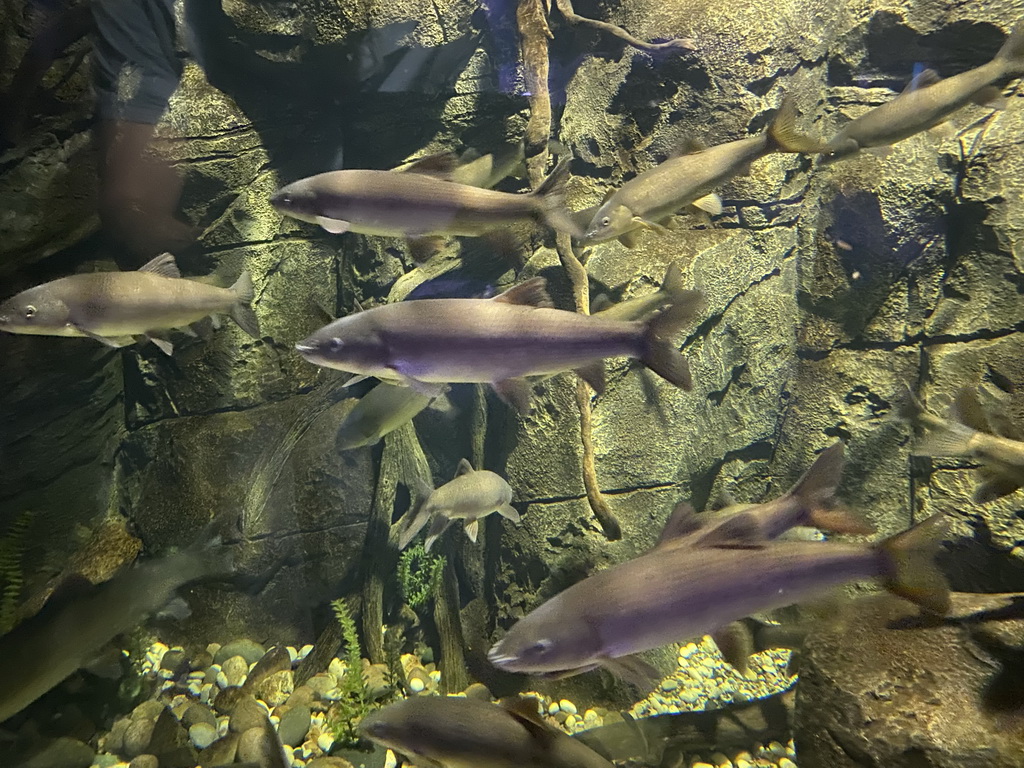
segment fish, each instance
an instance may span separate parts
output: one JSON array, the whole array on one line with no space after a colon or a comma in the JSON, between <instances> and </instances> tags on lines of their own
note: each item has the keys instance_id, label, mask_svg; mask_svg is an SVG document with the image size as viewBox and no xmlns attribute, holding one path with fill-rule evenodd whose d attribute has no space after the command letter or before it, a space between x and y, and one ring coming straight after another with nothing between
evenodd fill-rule
<instances>
[{"instance_id":1,"label":"fish","mask_svg":"<svg viewBox=\"0 0 1024 768\"><path fill-rule=\"evenodd\" d=\"M383 437L411 420L431 403L434 398L422 394L415 389L386 382L381 382L362 397L348 413L336 432L336 450L343 451L376 444Z\"/></svg>"},{"instance_id":2,"label":"fish","mask_svg":"<svg viewBox=\"0 0 1024 768\"><path fill-rule=\"evenodd\" d=\"M543 277L534 277L491 299L431 299L387 304L344 317L327 325L296 345L297 351L308 361L317 365L402 383L430 396L438 394L443 383L487 383L522 414L530 413L531 384L526 377L574 370L600 394L604 389L604 357L631 356L677 387L688 390L693 387L688 363L673 342L673 337L703 309L703 295L698 291L688 291L663 311L643 321L621 321L554 309Z\"/></svg>"},{"instance_id":3,"label":"fish","mask_svg":"<svg viewBox=\"0 0 1024 768\"><path fill-rule=\"evenodd\" d=\"M1015 28L992 60L983 65L943 80L933 69L924 69L915 76L901 94L891 101L867 112L843 127L825 146L822 161L829 162L848 156L866 148L887 146L945 123L953 113L970 103L1001 108L1006 105L999 86L1014 78L1024 76L1024 22Z\"/></svg>"},{"instance_id":4,"label":"fish","mask_svg":"<svg viewBox=\"0 0 1024 768\"><path fill-rule=\"evenodd\" d=\"M959 391L950 411L950 419L944 419L928 411L909 390L899 407L898 416L912 423L924 433L913 449L914 455L968 458L980 463L981 481L975 491L974 500L979 503L987 503L1012 493L1024 485L1024 437L1013 424L1007 421L990 418L979 402L976 389L964 388Z\"/></svg>"},{"instance_id":5,"label":"fish","mask_svg":"<svg viewBox=\"0 0 1024 768\"><path fill-rule=\"evenodd\" d=\"M391 236L419 239L443 236L479 236L525 222L539 222L556 231L579 237L582 233L565 206L565 187L569 172L569 160L563 159L535 191L521 194L502 192L450 181L431 174L383 170L345 170L323 173L294 182L284 187L270 198L271 206L285 215L319 225L328 232L339 234L349 231L368 235Z\"/></svg>"},{"instance_id":6,"label":"fish","mask_svg":"<svg viewBox=\"0 0 1024 768\"><path fill-rule=\"evenodd\" d=\"M483 188L490 188L509 176L518 173L525 172L525 144L521 141L515 145L509 145L493 153L483 154L471 149L458 156L450 152L443 152L425 156L403 164L391 170L397 172L410 172L429 173L445 180L461 184Z\"/></svg>"},{"instance_id":7,"label":"fish","mask_svg":"<svg viewBox=\"0 0 1024 768\"><path fill-rule=\"evenodd\" d=\"M663 234L671 217L690 205L715 215L722 212L721 199L712 191L734 176L749 173L751 162L774 153L812 153L821 151L822 144L796 131L796 108L791 98L785 98L767 130L758 135L706 148L692 142L680 148L675 156L628 181L612 193L596 210L581 241L584 246L617 239L627 247L634 247L639 230L649 229Z\"/></svg>"},{"instance_id":8,"label":"fish","mask_svg":"<svg viewBox=\"0 0 1024 768\"><path fill-rule=\"evenodd\" d=\"M656 291L612 304L602 293L592 304L592 313L604 319L631 321L644 319L653 313L682 300L686 291L681 270L675 262L667 267L660 288Z\"/></svg>"},{"instance_id":9,"label":"fish","mask_svg":"<svg viewBox=\"0 0 1024 768\"><path fill-rule=\"evenodd\" d=\"M418 696L394 702L364 717L358 726L361 736L404 755L416 765L437 768L611 768L613 764L577 740L543 722L538 714L536 700L527 698L508 700L498 704L460 697L436 696Z\"/></svg>"},{"instance_id":10,"label":"fish","mask_svg":"<svg viewBox=\"0 0 1024 768\"><path fill-rule=\"evenodd\" d=\"M660 541L697 546L733 540L738 536L760 540L772 540L786 535L795 527L806 527L834 533L861 535L875 533L875 528L840 505L835 495L842 478L845 447L840 440L823 451L787 493L775 499L759 504L735 504L711 513L695 514L686 502L677 506L662 533Z\"/></svg>"},{"instance_id":11,"label":"fish","mask_svg":"<svg viewBox=\"0 0 1024 768\"><path fill-rule=\"evenodd\" d=\"M877 578L885 588L935 614L945 614L949 607L949 588L933 560L947 526L943 515L937 515L872 546L831 542L768 541L751 532L728 538L676 546L670 536L646 554L594 574L556 595L518 621L487 653L491 663L504 671L567 676L602 666L627 679L652 677L632 655L674 642L710 634L717 640L741 618L801 602L848 581Z\"/></svg>"},{"instance_id":12,"label":"fish","mask_svg":"<svg viewBox=\"0 0 1024 768\"><path fill-rule=\"evenodd\" d=\"M245 270L229 289L194 280L183 279L171 254L164 252L136 271L120 272L100 272L67 276L23 291L0 304L0 330L20 334L91 338L111 347L120 347L135 343L137 337L147 338L168 355L173 354L173 345L156 334L174 328L186 329L208 317L227 313L248 335L258 339L260 335L258 319L250 305L254 295L251 277Z\"/></svg>"},{"instance_id":13,"label":"fish","mask_svg":"<svg viewBox=\"0 0 1024 768\"><path fill-rule=\"evenodd\" d=\"M180 588L198 580L229 575L233 569L231 550L217 538L204 535L199 542L177 552L137 564L106 581L95 585L83 578L70 578L57 589L40 611L0 637L0 723L12 717L79 669L88 665L110 640L170 605L179 611L186 607L174 597Z\"/></svg>"},{"instance_id":14,"label":"fish","mask_svg":"<svg viewBox=\"0 0 1024 768\"><path fill-rule=\"evenodd\" d=\"M513 492L506 480L495 473L487 470L475 470L467 459L460 459L454 479L434 490L425 487L419 488L420 500L409 524L399 537L399 549L405 549L428 522L433 520L426 539L424 549L429 552L434 543L454 520L463 520L466 534L473 543L477 541L480 519L495 512L516 524L520 523L520 515L511 504Z\"/></svg>"}]
</instances>

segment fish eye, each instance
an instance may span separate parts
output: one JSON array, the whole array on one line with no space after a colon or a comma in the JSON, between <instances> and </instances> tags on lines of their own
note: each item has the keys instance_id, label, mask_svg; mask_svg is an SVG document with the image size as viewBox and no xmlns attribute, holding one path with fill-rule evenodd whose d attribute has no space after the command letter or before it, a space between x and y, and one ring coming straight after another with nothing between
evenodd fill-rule
<instances>
[{"instance_id":1,"label":"fish eye","mask_svg":"<svg viewBox=\"0 0 1024 768\"><path fill-rule=\"evenodd\" d=\"M29 304L25 309L24 314L26 319L30 319L35 316L37 311L35 307Z\"/></svg>"},{"instance_id":2,"label":"fish eye","mask_svg":"<svg viewBox=\"0 0 1024 768\"><path fill-rule=\"evenodd\" d=\"M333 337L328 343L328 345L331 351L336 352L340 351L344 347L344 343L342 339L337 337Z\"/></svg>"},{"instance_id":3,"label":"fish eye","mask_svg":"<svg viewBox=\"0 0 1024 768\"><path fill-rule=\"evenodd\" d=\"M291 205L293 202L293 196L289 193L284 193L278 196L278 201L285 205Z\"/></svg>"},{"instance_id":4,"label":"fish eye","mask_svg":"<svg viewBox=\"0 0 1024 768\"><path fill-rule=\"evenodd\" d=\"M553 643L548 639L541 639L527 648L527 654L532 657L542 656L546 654L551 650Z\"/></svg>"},{"instance_id":5,"label":"fish eye","mask_svg":"<svg viewBox=\"0 0 1024 768\"><path fill-rule=\"evenodd\" d=\"M601 219L600 224L602 227L606 227L610 226L611 222L611 221L610 217L606 216Z\"/></svg>"}]
</instances>

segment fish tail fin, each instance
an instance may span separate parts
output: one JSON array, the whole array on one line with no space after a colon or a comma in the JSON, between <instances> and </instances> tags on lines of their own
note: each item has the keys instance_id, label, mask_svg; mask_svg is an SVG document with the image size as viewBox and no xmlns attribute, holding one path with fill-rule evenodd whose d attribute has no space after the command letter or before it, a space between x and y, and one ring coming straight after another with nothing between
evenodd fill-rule
<instances>
[{"instance_id":1,"label":"fish tail fin","mask_svg":"<svg viewBox=\"0 0 1024 768\"><path fill-rule=\"evenodd\" d=\"M251 305L255 294L251 275L247 270L243 270L239 277L230 289L236 299L235 303L231 309L230 314L232 318L247 334L256 339L260 339L260 331L258 319Z\"/></svg>"},{"instance_id":2,"label":"fish tail fin","mask_svg":"<svg viewBox=\"0 0 1024 768\"><path fill-rule=\"evenodd\" d=\"M674 338L683 327L693 321L702 310L705 304L703 295L698 290L683 291L670 306L647 321L643 339L643 348L641 359L644 365L674 385L688 391L692 388L692 380L688 363L674 342Z\"/></svg>"},{"instance_id":3,"label":"fish tail fin","mask_svg":"<svg viewBox=\"0 0 1024 768\"><path fill-rule=\"evenodd\" d=\"M884 559L886 572L883 578L885 588L894 594L911 601L928 611L942 615L950 610L950 592L948 583L934 561L948 525L944 514L939 513L879 543L876 547Z\"/></svg>"},{"instance_id":4,"label":"fish tail fin","mask_svg":"<svg viewBox=\"0 0 1024 768\"><path fill-rule=\"evenodd\" d=\"M427 503L432 490L422 478L416 477L413 482L414 487L410 489L414 497L414 501L406 516L409 522L399 535L398 546L399 550L404 550L427 524L432 516L432 509Z\"/></svg>"},{"instance_id":5,"label":"fish tail fin","mask_svg":"<svg viewBox=\"0 0 1024 768\"><path fill-rule=\"evenodd\" d=\"M1015 27L997 54L995 58L1004 64L1007 76L1024 76L1024 21Z\"/></svg>"},{"instance_id":6,"label":"fish tail fin","mask_svg":"<svg viewBox=\"0 0 1024 768\"><path fill-rule=\"evenodd\" d=\"M773 151L787 153L820 153L825 151L825 145L798 130L797 125L797 114L794 99L787 95L783 100L777 113L768 127L767 132L768 147Z\"/></svg>"},{"instance_id":7,"label":"fish tail fin","mask_svg":"<svg viewBox=\"0 0 1024 768\"><path fill-rule=\"evenodd\" d=\"M971 454L971 441L978 431L957 421L943 419L935 415L926 408L908 387L896 411L896 418L909 422L924 433L923 437L917 442L913 450L913 455L932 456L946 456L953 457Z\"/></svg>"},{"instance_id":8,"label":"fish tail fin","mask_svg":"<svg viewBox=\"0 0 1024 768\"><path fill-rule=\"evenodd\" d=\"M568 158L561 158L549 175L531 195L539 202L541 218L554 230L567 233L576 238L580 238L584 235L583 228L572 216L566 205L566 186L569 175L569 166L570 162Z\"/></svg>"},{"instance_id":9,"label":"fish tail fin","mask_svg":"<svg viewBox=\"0 0 1024 768\"><path fill-rule=\"evenodd\" d=\"M666 294L668 299L674 304L680 303L686 300L686 295L687 289L685 286L682 273L678 263L674 262L667 267L662 283L661 289Z\"/></svg>"}]
</instances>

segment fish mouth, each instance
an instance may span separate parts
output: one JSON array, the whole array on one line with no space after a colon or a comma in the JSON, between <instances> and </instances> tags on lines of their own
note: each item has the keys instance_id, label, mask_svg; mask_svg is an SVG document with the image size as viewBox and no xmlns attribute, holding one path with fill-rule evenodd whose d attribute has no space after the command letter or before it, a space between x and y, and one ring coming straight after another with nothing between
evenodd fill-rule
<instances>
[{"instance_id":1,"label":"fish mouth","mask_svg":"<svg viewBox=\"0 0 1024 768\"><path fill-rule=\"evenodd\" d=\"M513 669L518 660L517 657L508 655L502 652L500 644L494 646L488 651L487 658L490 663L496 667L508 670Z\"/></svg>"},{"instance_id":2,"label":"fish mouth","mask_svg":"<svg viewBox=\"0 0 1024 768\"><path fill-rule=\"evenodd\" d=\"M317 351L317 346L307 341L296 343L295 348L301 355L308 357Z\"/></svg>"}]
</instances>

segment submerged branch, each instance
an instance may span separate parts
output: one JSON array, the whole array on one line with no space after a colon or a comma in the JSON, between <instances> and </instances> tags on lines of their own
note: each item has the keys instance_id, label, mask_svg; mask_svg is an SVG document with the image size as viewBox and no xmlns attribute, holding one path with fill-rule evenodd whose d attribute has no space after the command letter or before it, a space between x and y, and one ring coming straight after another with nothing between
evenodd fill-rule
<instances>
[{"instance_id":1,"label":"submerged branch","mask_svg":"<svg viewBox=\"0 0 1024 768\"><path fill-rule=\"evenodd\" d=\"M634 36L621 27L610 23L581 16L575 13L571 0L555 0L556 6L565 19L572 24L584 24L622 39L628 44L638 49L651 52L673 49L692 50L696 49L696 42L691 38L675 38L671 40L659 43L646 42Z\"/></svg>"},{"instance_id":2,"label":"submerged branch","mask_svg":"<svg viewBox=\"0 0 1024 768\"><path fill-rule=\"evenodd\" d=\"M517 21L520 37L520 46L530 104L530 115L525 131L524 142L528 173L532 188L537 188L543 180L547 166L548 144L551 135L552 119L549 86L549 66L548 43L552 36L547 20L547 16L541 0L521 0L517 9Z\"/></svg>"}]
</instances>

